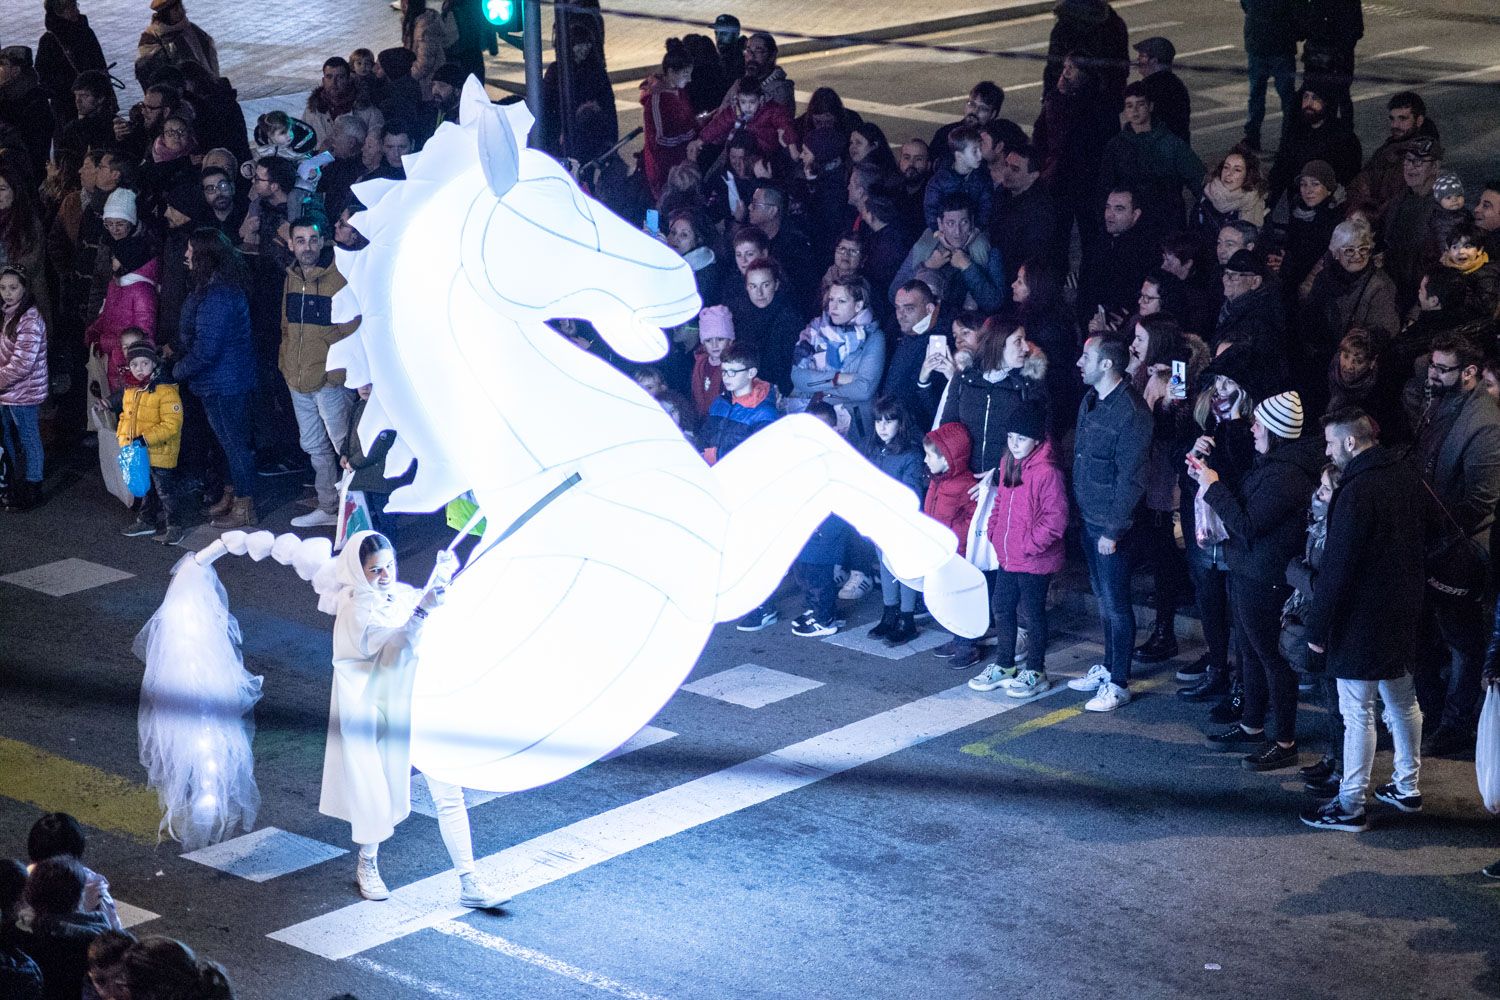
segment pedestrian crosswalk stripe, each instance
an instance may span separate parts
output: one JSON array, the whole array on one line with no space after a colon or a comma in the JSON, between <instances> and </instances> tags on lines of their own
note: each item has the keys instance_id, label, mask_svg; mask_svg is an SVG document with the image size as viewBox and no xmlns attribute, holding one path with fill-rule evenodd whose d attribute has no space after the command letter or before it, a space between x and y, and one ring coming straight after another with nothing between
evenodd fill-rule
<instances>
[{"instance_id":1,"label":"pedestrian crosswalk stripe","mask_svg":"<svg viewBox=\"0 0 1500 1000\"><path fill-rule=\"evenodd\" d=\"M273 827L263 827L245 835L216 843L181 856L185 859L258 883L313 866L348 852L346 848L336 847L310 838Z\"/></svg>"},{"instance_id":2,"label":"pedestrian crosswalk stripe","mask_svg":"<svg viewBox=\"0 0 1500 1000\"><path fill-rule=\"evenodd\" d=\"M682 690L747 708L756 709L821 686L821 682L754 664L743 664L736 667L709 675L682 686Z\"/></svg>"},{"instance_id":3,"label":"pedestrian crosswalk stripe","mask_svg":"<svg viewBox=\"0 0 1500 1000\"><path fill-rule=\"evenodd\" d=\"M129 929L154 920L159 919L159 915L150 911L137 907L116 898L115 903L116 912L123 927Z\"/></svg>"},{"instance_id":4,"label":"pedestrian crosswalk stripe","mask_svg":"<svg viewBox=\"0 0 1500 1000\"><path fill-rule=\"evenodd\" d=\"M68 558L0 576L1 581L56 597L60 597L131 578L134 574L78 558Z\"/></svg>"},{"instance_id":5,"label":"pedestrian crosswalk stripe","mask_svg":"<svg viewBox=\"0 0 1500 1000\"><path fill-rule=\"evenodd\" d=\"M499 892L511 898L658 841L1039 700L1021 701L974 692L965 683L574 823L479 860L476 872ZM395 889L388 901L355 903L271 933L269 938L330 959L342 959L464 915L467 911L457 903L457 882L450 870ZM1068 689L1061 684L1038 697L1045 698Z\"/></svg>"}]
</instances>

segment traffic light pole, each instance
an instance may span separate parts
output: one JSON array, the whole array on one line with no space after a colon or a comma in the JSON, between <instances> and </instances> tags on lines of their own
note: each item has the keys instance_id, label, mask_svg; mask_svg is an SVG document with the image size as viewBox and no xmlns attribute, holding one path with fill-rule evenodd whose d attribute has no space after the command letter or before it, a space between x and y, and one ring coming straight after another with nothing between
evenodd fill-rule
<instances>
[{"instance_id":1,"label":"traffic light pole","mask_svg":"<svg viewBox=\"0 0 1500 1000\"><path fill-rule=\"evenodd\" d=\"M525 75L527 87L526 102L534 118L539 122L542 116L542 82L543 74L541 12L541 0L523 0L523 27Z\"/></svg>"}]
</instances>

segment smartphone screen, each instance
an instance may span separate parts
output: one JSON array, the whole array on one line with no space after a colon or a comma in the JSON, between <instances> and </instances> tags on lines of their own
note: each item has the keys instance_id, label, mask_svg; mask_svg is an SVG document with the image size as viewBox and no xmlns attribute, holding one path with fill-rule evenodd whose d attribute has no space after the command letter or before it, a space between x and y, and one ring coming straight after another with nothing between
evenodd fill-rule
<instances>
[{"instance_id":1,"label":"smartphone screen","mask_svg":"<svg viewBox=\"0 0 1500 1000\"><path fill-rule=\"evenodd\" d=\"M647 231L653 234L660 234L660 215L657 209L646 209L645 218L645 227Z\"/></svg>"},{"instance_id":2,"label":"smartphone screen","mask_svg":"<svg viewBox=\"0 0 1500 1000\"><path fill-rule=\"evenodd\" d=\"M1187 394L1186 377L1186 362L1179 360L1173 360L1170 381L1170 395L1176 399L1185 399Z\"/></svg>"}]
</instances>

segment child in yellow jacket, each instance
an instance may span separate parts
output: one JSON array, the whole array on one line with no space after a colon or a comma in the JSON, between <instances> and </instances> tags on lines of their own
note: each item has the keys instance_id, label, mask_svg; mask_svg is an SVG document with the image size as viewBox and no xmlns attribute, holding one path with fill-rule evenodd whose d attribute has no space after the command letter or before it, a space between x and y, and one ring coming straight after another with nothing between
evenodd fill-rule
<instances>
[{"instance_id":1,"label":"child in yellow jacket","mask_svg":"<svg viewBox=\"0 0 1500 1000\"><path fill-rule=\"evenodd\" d=\"M177 387L161 364L156 348L146 341L130 346L127 355L128 366L136 384L124 389L121 414L117 427L117 438L122 448L139 438L148 450L152 487L143 499L137 518L121 532L128 537L152 535L157 543L175 544L183 538L182 497L176 469L180 450L183 414L180 395Z\"/></svg>"}]
</instances>

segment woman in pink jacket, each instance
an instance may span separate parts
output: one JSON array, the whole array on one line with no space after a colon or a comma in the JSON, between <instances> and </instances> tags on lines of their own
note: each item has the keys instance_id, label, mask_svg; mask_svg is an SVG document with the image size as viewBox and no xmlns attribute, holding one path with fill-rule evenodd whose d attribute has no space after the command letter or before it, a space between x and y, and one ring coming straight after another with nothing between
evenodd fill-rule
<instances>
[{"instance_id":1,"label":"woman in pink jacket","mask_svg":"<svg viewBox=\"0 0 1500 1000\"><path fill-rule=\"evenodd\" d=\"M1023 402L1013 413L1007 429L1007 451L1001 460L994 504L987 530L999 563L993 601L997 641L995 662L969 684L981 692L1003 687L1012 698L1027 698L1047 690L1051 685L1045 674L1044 659L1047 642L1046 600L1051 575L1063 569L1065 559L1064 536L1069 514L1064 476L1053 460L1051 446L1045 439L1046 413L1035 401ZM1030 638L1024 670L1014 666L1019 608L1024 605Z\"/></svg>"},{"instance_id":2,"label":"woman in pink jacket","mask_svg":"<svg viewBox=\"0 0 1500 1000\"><path fill-rule=\"evenodd\" d=\"M153 343L157 319L157 262L145 237L134 234L110 244L113 276L107 288L104 303L99 314L85 331L85 343L106 357L110 396L115 397L123 391L127 366L121 335L128 327L139 327Z\"/></svg>"},{"instance_id":3,"label":"woman in pink jacket","mask_svg":"<svg viewBox=\"0 0 1500 1000\"><path fill-rule=\"evenodd\" d=\"M0 499L0 511L20 511L29 509L39 502L43 468L43 455L38 416L48 390L46 329L31 291L28 276L17 266L0 267L0 438L7 455L11 472L8 488Z\"/></svg>"}]
</instances>

